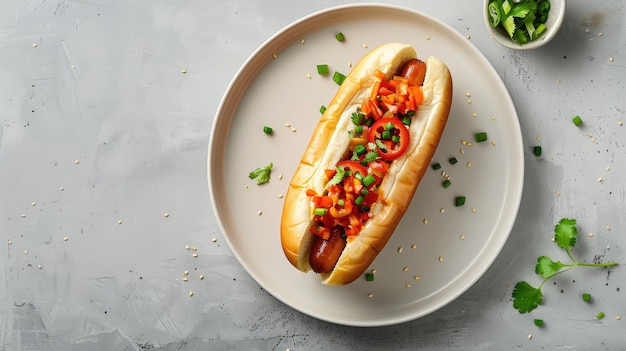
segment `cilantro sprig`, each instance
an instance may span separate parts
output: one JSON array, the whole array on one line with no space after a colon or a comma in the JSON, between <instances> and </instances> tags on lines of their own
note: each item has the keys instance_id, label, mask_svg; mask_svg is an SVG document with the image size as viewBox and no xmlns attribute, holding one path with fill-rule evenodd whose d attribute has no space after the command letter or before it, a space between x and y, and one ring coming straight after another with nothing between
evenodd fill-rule
<instances>
[{"instance_id":1,"label":"cilantro sprig","mask_svg":"<svg viewBox=\"0 0 626 351\"><path fill-rule=\"evenodd\" d=\"M543 301L542 286L550 279L556 275L577 267L608 267L618 265L618 262L598 263L586 263L578 260L573 256L572 251L577 241L578 230L576 226L576 219L562 218L554 229L554 238L557 245L565 251L571 262L572 263L564 263L560 261L555 261L547 256L542 256L538 258L534 271L544 279L536 288L525 281L521 281L516 284L512 292L513 302L513 307L521 313L526 313L531 311L538 307Z\"/></svg>"},{"instance_id":2,"label":"cilantro sprig","mask_svg":"<svg viewBox=\"0 0 626 351\"><path fill-rule=\"evenodd\" d=\"M273 167L273 163L269 163L268 165L264 167L260 167L249 173L249 178L251 179L255 179L257 185L263 184L269 182L270 178L271 171Z\"/></svg>"}]
</instances>

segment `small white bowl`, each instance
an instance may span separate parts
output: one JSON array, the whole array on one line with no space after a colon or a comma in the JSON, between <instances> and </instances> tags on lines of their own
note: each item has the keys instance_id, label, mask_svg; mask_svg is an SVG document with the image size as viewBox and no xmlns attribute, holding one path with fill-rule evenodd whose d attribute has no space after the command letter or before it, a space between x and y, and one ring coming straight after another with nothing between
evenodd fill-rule
<instances>
[{"instance_id":1,"label":"small white bowl","mask_svg":"<svg viewBox=\"0 0 626 351\"><path fill-rule=\"evenodd\" d=\"M489 24L488 5L491 0L484 0L483 5L483 12L484 22L488 31L493 39L500 44L511 49L522 50L528 50L538 48L546 44L556 36L562 25L565 16L566 0L550 0L550 11L546 23L546 30L538 39L530 41L521 45L513 41L501 27L494 28Z\"/></svg>"}]
</instances>

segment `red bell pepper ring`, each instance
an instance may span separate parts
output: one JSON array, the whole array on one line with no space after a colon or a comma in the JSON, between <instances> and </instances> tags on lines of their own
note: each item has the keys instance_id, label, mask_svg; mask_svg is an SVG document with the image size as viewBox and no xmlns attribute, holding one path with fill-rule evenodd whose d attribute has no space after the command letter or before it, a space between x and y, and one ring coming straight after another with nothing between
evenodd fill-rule
<instances>
[{"instance_id":1,"label":"red bell pepper ring","mask_svg":"<svg viewBox=\"0 0 626 351\"><path fill-rule=\"evenodd\" d=\"M387 144L386 150L383 150L377 145L380 157L385 160L393 160L401 156L408 148L410 135L409 131L405 125L397 118L384 118L376 121L370 129L369 140L370 142L374 143L378 140ZM398 142L387 143L388 140L382 140L382 133L386 130L385 126L389 123L393 124L393 128L389 130L391 134L399 137Z\"/></svg>"},{"instance_id":2,"label":"red bell pepper ring","mask_svg":"<svg viewBox=\"0 0 626 351\"><path fill-rule=\"evenodd\" d=\"M357 161L345 160L347 161L341 161L337 163L337 167L338 167L344 170L348 170L350 171L352 176L356 176L356 173L360 173L363 178L367 175L367 168Z\"/></svg>"}]
</instances>

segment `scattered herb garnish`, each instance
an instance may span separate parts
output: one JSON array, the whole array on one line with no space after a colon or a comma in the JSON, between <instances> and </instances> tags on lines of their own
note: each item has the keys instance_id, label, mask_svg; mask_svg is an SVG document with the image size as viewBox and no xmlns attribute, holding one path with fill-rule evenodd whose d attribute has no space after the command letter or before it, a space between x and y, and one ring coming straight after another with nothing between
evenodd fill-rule
<instances>
[{"instance_id":1,"label":"scattered herb garnish","mask_svg":"<svg viewBox=\"0 0 626 351\"><path fill-rule=\"evenodd\" d=\"M543 319L534 319L534 323L535 325L540 327L544 325L544 323Z\"/></svg>"},{"instance_id":2,"label":"scattered herb garnish","mask_svg":"<svg viewBox=\"0 0 626 351\"><path fill-rule=\"evenodd\" d=\"M327 109L326 106L322 105L319 110L322 115L326 110Z\"/></svg>"},{"instance_id":3,"label":"scattered herb garnish","mask_svg":"<svg viewBox=\"0 0 626 351\"><path fill-rule=\"evenodd\" d=\"M346 76L345 75L341 73L336 71L333 75L333 81L339 85L341 85L346 78Z\"/></svg>"},{"instance_id":4,"label":"scattered herb garnish","mask_svg":"<svg viewBox=\"0 0 626 351\"><path fill-rule=\"evenodd\" d=\"M591 300L591 294L587 293L584 293L582 296L583 301L588 302Z\"/></svg>"},{"instance_id":5,"label":"scattered herb garnish","mask_svg":"<svg viewBox=\"0 0 626 351\"><path fill-rule=\"evenodd\" d=\"M366 273L365 275L366 281L374 281L374 274L372 273Z\"/></svg>"},{"instance_id":6,"label":"scattered herb garnish","mask_svg":"<svg viewBox=\"0 0 626 351\"><path fill-rule=\"evenodd\" d=\"M263 132L267 134L271 134L273 133L273 129L272 128L268 126L264 126L263 128Z\"/></svg>"},{"instance_id":7,"label":"scattered herb garnish","mask_svg":"<svg viewBox=\"0 0 626 351\"><path fill-rule=\"evenodd\" d=\"M542 147L540 146L534 146L533 148L533 152L534 156L538 157L542 155Z\"/></svg>"},{"instance_id":8,"label":"scattered herb garnish","mask_svg":"<svg viewBox=\"0 0 626 351\"><path fill-rule=\"evenodd\" d=\"M572 120L573 122L577 127L580 126L583 122L580 116L576 115L578 116L575 116Z\"/></svg>"},{"instance_id":9,"label":"scattered herb garnish","mask_svg":"<svg viewBox=\"0 0 626 351\"><path fill-rule=\"evenodd\" d=\"M458 206L463 206L465 204L466 198L465 196L459 196L455 198L455 206L460 207Z\"/></svg>"},{"instance_id":10,"label":"scattered herb garnish","mask_svg":"<svg viewBox=\"0 0 626 351\"><path fill-rule=\"evenodd\" d=\"M476 142L483 142L488 140L488 136L486 132L480 132L475 134L475 138Z\"/></svg>"},{"instance_id":11,"label":"scattered herb garnish","mask_svg":"<svg viewBox=\"0 0 626 351\"><path fill-rule=\"evenodd\" d=\"M605 313L603 312L599 312L598 314L597 312L596 318L599 320L603 319L605 317Z\"/></svg>"},{"instance_id":12,"label":"scattered herb garnish","mask_svg":"<svg viewBox=\"0 0 626 351\"><path fill-rule=\"evenodd\" d=\"M439 163L435 163L432 165L432 169L434 170L438 170L441 169L441 164Z\"/></svg>"},{"instance_id":13,"label":"scattered herb garnish","mask_svg":"<svg viewBox=\"0 0 626 351\"><path fill-rule=\"evenodd\" d=\"M249 177L250 179L254 179L256 180L256 184L259 185L267 182L270 180L270 176L271 170L273 167L273 163L270 163L270 164L264 167L260 167L249 173Z\"/></svg>"},{"instance_id":14,"label":"scattered herb garnish","mask_svg":"<svg viewBox=\"0 0 626 351\"><path fill-rule=\"evenodd\" d=\"M521 313L526 313L531 311L538 307L542 302L543 298L541 288L548 280L556 275L567 271L576 267L608 267L618 265L618 262L600 263L587 263L576 260L573 256L571 252L576 243L578 231L575 219L562 218L554 229L554 239L558 246L565 250L572 263L565 264L560 261L554 261L547 256L543 256L539 257L535 268L535 272L544 278L538 287L534 287L525 281L521 281L516 284L512 292L513 302L513 307Z\"/></svg>"},{"instance_id":15,"label":"scattered herb garnish","mask_svg":"<svg viewBox=\"0 0 626 351\"><path fill-rule=\"evenodd\" d=\"M335 37L339 42L340 40L340 42L345 40L345 37L343 33L342 32L338 32L335 36Z\"/></svg>"},{"instance_id":16,"label":"scattered herb garnish","mask_svg":"<svg viewBox=\"0 0 626 351\"><path fill-rule=\"evenodd\" d=\"M325 74L329 73L329 68L328 64L319 64L321 65L317 65L317 70L318 74L322 75Z\"/></svg>"}]
</instances>

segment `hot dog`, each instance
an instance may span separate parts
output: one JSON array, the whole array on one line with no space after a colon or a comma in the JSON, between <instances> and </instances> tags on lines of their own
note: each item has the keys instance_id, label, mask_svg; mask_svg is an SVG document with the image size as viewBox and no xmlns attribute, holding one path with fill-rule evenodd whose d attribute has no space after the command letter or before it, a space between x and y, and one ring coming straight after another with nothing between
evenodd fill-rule
<instances>
[{"instance_id":1,"label":"hot dog","mask_svg":"<svg viewBox=\"0 0 626 351\"><path fill-rule=\"evenodd\" d=\"M323 284L342 285L350 283L362 275L386 244L406 211L437 147L447 121L452 98L452 80L447 65L433 56L421 61L412 46L398 43L390 43L379 46L368 53L353 67L322 116L313 134L289 185L285 198L281 220L281 242L284 253L291 264L303 272L311 270L320 274Z\"/></svg>"}]
</instances>

